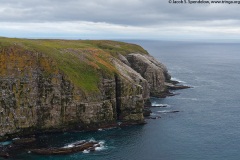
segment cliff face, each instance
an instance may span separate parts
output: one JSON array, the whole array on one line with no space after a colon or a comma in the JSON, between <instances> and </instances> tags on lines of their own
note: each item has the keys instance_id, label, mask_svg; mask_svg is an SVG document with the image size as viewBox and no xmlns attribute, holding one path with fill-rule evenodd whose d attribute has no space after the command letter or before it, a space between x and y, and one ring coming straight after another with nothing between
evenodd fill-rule
<instances>
[{"instance_id":1,"label":"cliff face","mask_svg":"<svg viewBox=\"0 0 240 160\"><path fill-rule=\"evenodd\" d=\"M119 121L126 123L143 123L143 110L144 102L148 99L150 95L156 95L165 90L164 82L169 78L166 68L158 62L139 46L120 42L106 41L73 41L51 40L30 40L12 39L0 38L0 138L13 137L17 135L29 134L33 134L37 132L54 131L59 131L71 129L89 129L114 124Z\"/></svg>"},{"instance_id":2,"label":"cliff face","mask_svg":"<svg viewBox=\"0 0 240 160\"><path fill-rule=\"evenodd\" d=\"M150 95L154 97L157 97L162 94L162 93L167 91L167 88L164 83L166 82L164 81L169 81L171 78L171 76L169 75L167 70L166 67L151 56L149 55L136 53L132 53L127 55L128 62L130 63L131 68L133 68L136 72L140 73L143 78L147 80L150 87Z\"/></svg>"}]
</instances>

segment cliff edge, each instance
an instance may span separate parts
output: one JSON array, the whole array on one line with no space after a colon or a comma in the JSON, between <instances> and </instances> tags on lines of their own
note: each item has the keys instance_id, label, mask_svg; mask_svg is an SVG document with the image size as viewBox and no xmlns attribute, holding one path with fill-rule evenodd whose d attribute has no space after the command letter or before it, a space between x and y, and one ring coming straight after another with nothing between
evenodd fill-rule
<instances>
[{"instance_id":1,"label":"cliff edge","mask_svg":"<svg viewBox=\"0 0 240 160\"><path fill-rule=\"evenodd\" d=\"M136 124L144 122L143 113L144 102L151 96L161 96L168 91L166 84L171 78L167 71L166 67L151 56L141 47L134 44L112 41L55 40L40 40L20 39L0 38L0 139L12 138L18 136L43 132L62 131L71 129L86 130L114 125L120 122L124 124Z\"/></svg>"}]
</instances>

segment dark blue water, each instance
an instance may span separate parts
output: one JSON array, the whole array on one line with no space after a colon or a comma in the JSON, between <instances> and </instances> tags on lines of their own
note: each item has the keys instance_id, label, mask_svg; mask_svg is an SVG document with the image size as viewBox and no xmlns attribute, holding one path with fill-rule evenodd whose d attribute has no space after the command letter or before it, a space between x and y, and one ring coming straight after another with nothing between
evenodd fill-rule
<instances>
[{"instance_id":1,"label":"dark blue water","mask_svg":"<svg viewBox=\"0 0 240 160\"><path fill-rule=\"evenodd\" d=\"M178 91L179 95L162 99L151 99L156 104L168 104L167 108L153 108L154 114L162 116L162 118L154 120L147 120L148 124L143 126L135 126L118 129L114 129L103 131L81 133L68 133L42 137L43 143L47 142L53 146L62 146L81 139L89 139L93 138L104 142L103 147L99 151L87 153L81 153L65 156L38 156L25 152L18 155L15 159L58 160L77 160L81 159L88 160L111 160L115 159L120 160L219 160L236 160L240 159L240 70L240 44L227 44L176 42L134 41L146 49L155 57L165 64L173 77L183 81L182 83L195 87L194 88ZM175 113L163 113L170 110L178 110L181 112Z\"/></svg>"}]
</instances>

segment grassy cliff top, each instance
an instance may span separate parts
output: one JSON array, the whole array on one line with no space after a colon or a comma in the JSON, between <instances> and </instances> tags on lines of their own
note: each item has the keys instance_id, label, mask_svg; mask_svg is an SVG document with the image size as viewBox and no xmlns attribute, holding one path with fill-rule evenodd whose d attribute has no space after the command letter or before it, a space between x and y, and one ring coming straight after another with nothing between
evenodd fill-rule
<instances>
[{"instance_id":1,"label":"grassy cliff top","mask_svg":"<svg viewBox=\"0 0 240 160\"><path fill-rule=\"evenodd\" d=\"M34 54L39 53L51 59L56 65L68 78L72 82L86 92L93 92L98 91L98 83L100 79L100 75L111 76L117 72L114 67L110 61L111 57L117 57L117 53L118 54L126 55L130 53L137 52L144 54L149 54L140 46L136 45L122 42L103 40L56 40L34 39L27 39L5 38L0 38L0 54L3 54L3 51L8 49L21 48L22 52L28 51Z\"/></svg>"}]
</instances>

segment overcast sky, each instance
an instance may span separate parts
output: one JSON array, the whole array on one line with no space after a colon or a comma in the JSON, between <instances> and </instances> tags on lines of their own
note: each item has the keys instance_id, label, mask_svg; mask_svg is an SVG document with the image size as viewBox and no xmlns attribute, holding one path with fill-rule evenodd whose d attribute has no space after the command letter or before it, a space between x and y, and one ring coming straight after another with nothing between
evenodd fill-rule
<instances>
[{"instance_id":1,"label":"overcast sky","mask_svg":"<svg viewBox=\"0 0 240 160\"><path fill-rule=\"evenodd\" d=\"M240 39L240 4L177 4L169 3L169 0L0 0L0 36L13 37L38 38L62 38L85 39L158 39L162 40L201 39Z\"/></svg>"}]
</instances>

